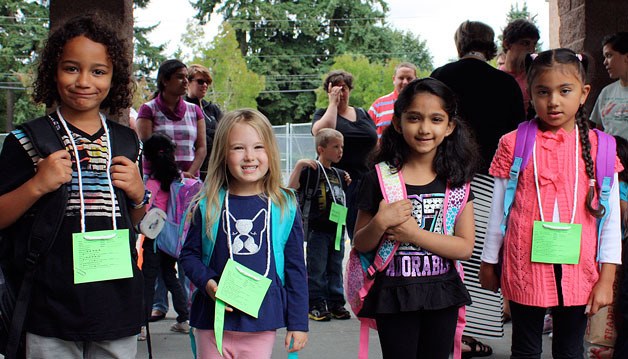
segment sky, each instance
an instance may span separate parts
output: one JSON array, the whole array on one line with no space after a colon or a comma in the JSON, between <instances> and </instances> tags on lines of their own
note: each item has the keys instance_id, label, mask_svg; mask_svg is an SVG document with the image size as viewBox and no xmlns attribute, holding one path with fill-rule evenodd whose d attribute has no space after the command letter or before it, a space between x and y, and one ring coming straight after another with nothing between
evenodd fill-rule
<instances>
[{"instance_id":1,"label":"sky","mask_svg":"<svg viewBox=\"0 0 628 359\"><path fill-rule=\"evenodd\" d=\"M522 7L524 0L388 0L389 10L386 20L391 26L400 30L408 30L426 41L427 47L433 57L434 68L441 66L457 58L457 54L453 38L455 31L461 22L468 20L481 21L491 26L498 36L506 25L506 15L510 9L511 5ZM175 51L185 29L187 20L192 18L195 12L188 0L151 0L148 7L144 9L137 10L135 14L136 24L143 26L153 25L161 21L159 26L149 35L149 39L156 44L167 43L166 55L171 56ZM549 45L549 2L545 0L527 0L528 9L531 15L536 15L536 21L541 33L542 49L547 49ZM217 16L212 16L213 20L207 27L207 35L215 35L221 18Z\"/></svg>"}]
</instances>

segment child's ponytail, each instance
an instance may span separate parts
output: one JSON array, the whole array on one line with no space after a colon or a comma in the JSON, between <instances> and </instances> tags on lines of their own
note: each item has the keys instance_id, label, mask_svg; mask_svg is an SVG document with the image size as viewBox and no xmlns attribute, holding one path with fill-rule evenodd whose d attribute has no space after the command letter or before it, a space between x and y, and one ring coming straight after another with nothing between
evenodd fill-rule
<instances>
[{"instance_id":1,"label":"child's ponytail","mask_svg":"<svg viewBox=\"0 0 628 359\"><path fill-rule=\"evenodd\" d=\"M587 119L586 111L582 105L581 105L576 115L576 121L578 125L579 135L582 148L582 157L585 163L587 176L589 179L589 187L587 193L585 205L588 211L596 218L600 218L604 215L606 208L600 204L598 208L593 208L593 201L596 188L595 180L594 163L591 156L591 146L589 138L589 127Z\"/></svg>"},{"instance_id":2,"label":"child's ponytail","mask_svg":"<svg viewBox=\"0 0 628 359\"><path fill-rule=\"evenodd\" d=\"M175 153L176 145L168 135L159 132L153 134L149 139L144 142L144 157L148 162L149 168L151 172L150 175L160 183L160 189L165 192L169 192L170 186L172 182L180 177L180 173L175 160Z\"/></svg>"}]
</instances>

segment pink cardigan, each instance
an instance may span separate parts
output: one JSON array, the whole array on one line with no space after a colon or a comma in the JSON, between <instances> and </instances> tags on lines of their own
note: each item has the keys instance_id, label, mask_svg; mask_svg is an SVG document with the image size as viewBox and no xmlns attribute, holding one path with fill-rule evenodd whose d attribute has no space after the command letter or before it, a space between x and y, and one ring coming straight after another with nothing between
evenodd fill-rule
<instances>
[{"instance_id":1,"label":"pink cardigan","mask_svg":"<svg viewBox=\"0 0 628 359\"><path fill-rule=\"evenodd\" d=\"M540 220L539 208L534 180L533 160L531 156L528 165L521 173L504 240L502 283L502 289L504 296L518 303L531 306L548 307L559 305L553 264L531 263L531 250L533 221ZM557 202L561 222L570 222L573 206L573 186L575 178L575 131L567 132L561 129L555 133L538 131L536 137L536 149L540 191L545 221L552 221L555 202ZM582 223L582 233L580 259L578 265L562 265L562 291L565 306L586 305L590 294L599 277L596 259L597 245L596 220L586 209L585 204L588 187L588 179L585 169L585 162L579 153L579 175L575 223ZM508 178L513 159L516 130L502 137L489 171L491 175L501 178ZM597 151L597 136L590 130L591 156L595 162ZM616 159L616 172L623 169L621 163ZM597 206L597 194L592 205ZM579 142L580 151L584 150Z\"/></svg>"}]
</instances>

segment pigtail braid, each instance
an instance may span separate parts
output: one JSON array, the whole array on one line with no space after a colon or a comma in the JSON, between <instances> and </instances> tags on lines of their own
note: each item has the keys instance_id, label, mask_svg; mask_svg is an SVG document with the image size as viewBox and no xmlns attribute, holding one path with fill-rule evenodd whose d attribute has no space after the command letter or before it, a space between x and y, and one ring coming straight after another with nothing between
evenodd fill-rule
<instances>
[{"instance_id":1,"label":"pigtail braid","mask_svg":"<svg viewBox=\"0 0 628 359\"><path fill-rule=\"evenodd\" d=\"M590 214L597 218L601 218L604 214L606 210L604 206L600 204L598 208L593 208L593 200L596 188L595 181L595 174L594 163L591 154L591 144L589 138L589 128L585 108L581 105L576 115L576 119L578 126L581 145L582 149L581 148L582 157L585 163L587 177L591 180L588 188L585 205Z\"/></svg>"}]
</instances>

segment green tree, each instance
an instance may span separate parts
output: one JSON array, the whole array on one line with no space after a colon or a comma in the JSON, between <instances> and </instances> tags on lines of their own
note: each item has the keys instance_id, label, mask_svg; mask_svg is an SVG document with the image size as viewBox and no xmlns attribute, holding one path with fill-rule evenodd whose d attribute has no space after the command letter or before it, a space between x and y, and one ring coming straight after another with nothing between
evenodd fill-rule
<instances>
[{"instance_id":1,"label":"green tree","mask_svg":"<svg viewBox=\"0 0 628 359\"><path fill-rule=\"evenodd\" d=\"M532 22L538 29L537 16L539 14L531 15L527 6L527 2L523 0L523 4L521 9L519 9L519 3L511 4L509 12L506 15L506 24L518 19L523 19ZM503 34L499 34L498 37L499 41L498 48L501 48L501 44L503 40ZM536 52L541 52L542 43L539 41L536 46Z\"/></svg>"},{"instance_id":2,"label":"green tree","mask_svg":"<svg viewBox=\"0 0 628 359\"><path fill-rule=\"evenodd\" d=\"M257 99L258 108L279 123L309 121L315 105L314 89L320 86L320 77L327 71L335 56L347 53L362 54L370 61L384 62L394 57L405 58L410 61L426 60L420 66L431 69L431 58L425 49L425 44L415 37L407 36L390 28L384 20L388 7L384 0L343 1L331 0L305 0L301 1L283 0L260 1L250 0L239 1L197 0L191 4L197 9L197 18L202 22L207 21L214 10L218 11L234 28L240 51L246 58L249 69L266 77L266 90ZM424 51L428 56L416 56L418 51ZM400 40L409 42L406 44L393 44Z\"/></svg>"},{"instance_id":3,"label":"green tree","mask_svg":"<svg viewBox=\"0 0 628 359\"><path fill-rule=\"evenodd\" d=\"M196 55L188 62L201 64L209 69L213 78L212 90L209 95L211 101L215 103L224 111L245 107L257 108L256 98L264 88L265 78L259 75L247 69L246 62L239 49L239 45L235 36L235 32L228 23L223 23L217 36L209 43L202 42L204 32L202 28L192 23L188 23L187 32L183 37L182 42ZM271 122L277 123L274 119L270 118Z\"/></svg>"},{"instance_id":4,"label":"green tree","mask_svg":"<svg viewBox=\"0 0 628 359\"><path fill-rule=\"evenodd\" d=\"M134 72L137 78L147 77L153 72L157 71L160 65L166 58L163 54L165 48L165 44L154 45L148 40L147 35L159 25L159 24L144 27L134 26L134 39L133 43L134 47Z\"/></svg>"},{"instance_id":5,"label":"green tree","mask_svg":"<svg viewBox=\"0 0 628 359\"><path fill-rule=\"evenodd\" d=\"M0 5L0 132L10 130L14 124L18 124L41 115L45 112L44 106L34 104L31 98L35 69L38 53L48 35L49 29L49 18L48 1L42 0L4 0ZM158 25L143 27L134 26L134 72L139 79L148 76L157 69L159 65L165 58L162 54L166 45L152 45L145 36ZM13 108L13 121L9 124L7 112L7 101L11 101ZM134 7L139 8L146 7L150 0L134 0ZM138 94L146 94L144 88Z\"/></svg>"},{"instance_id":6,"label":"green tree","mask_svg":"<svg viewBox=\"0 0 628 359\"><path fill-rule=\"evenodd\" d=\"M373 102L378 98L393 91L392 77L395 67L403 60L397 59L393 59L385 63L369 61L367 57L363 55L358 55L346 54L335 57L330 69L333 70L341 69L350 72L354 78L354 88L351 93L350 102L351 106L368 109ZM317 97L316 104L316 108L326 108L328 105L328 96L326 91L319 85L315 92ZM429 76L431 70L419 70L417 77L425 77ZM318 82L322 83L325 75Z\"/></svg>"},{"instance_id":7,"label":"green tree","mask_svg":"<svg viewBox=\"0 0 628 359\"><path fill-rule=\"evenodd\" d=\"M7 131L11 129L13 125L8 117L7 108L13 105L13 123L18 124L43 114L43 107L34 105L30 99L30 85L29 81L32 77L32 66L37 57L36 51L40 47L48 32L48 9L41 1L5 0L0 4L0 114L1 122L0 127Z\"/></svg>"}]
</instances>

